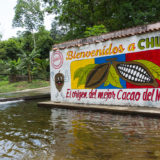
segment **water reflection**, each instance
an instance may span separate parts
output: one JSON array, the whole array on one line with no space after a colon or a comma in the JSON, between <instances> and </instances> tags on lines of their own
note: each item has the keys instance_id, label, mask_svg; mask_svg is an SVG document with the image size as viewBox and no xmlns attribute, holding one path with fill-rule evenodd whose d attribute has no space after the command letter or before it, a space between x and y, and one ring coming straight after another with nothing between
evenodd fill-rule
<instances>
[{"instance_id":1,"label":"water reflection","mask_svg":"<svg viewBox=\"0 0 160 160\"><path fill-rule=\"evenodd\" d=\"M61 144L60 149L63 145L63 153L65 151L64 157L61 159L76 159L80 160L87 159L94 159L98 160L107 159L117 160L118 159L122 160L127 159L145 160L156 159L160 159L160 120L156 119L140 117L126 116L114 115L103 113L84 112L76 111L66 111L65 118L63 114L62 116L64 120L67 116L68 121L65 126L67 127L68 131L67 136L63 137L65 140L65 144L55 137L57 143ZM55 111L56 110L52 110L52 118L54 126L57 121L56 119L59 117ZM65 150L64 148L69 148Z\"/></svg>"},{"instance_id":2,"label":"water reflection","mask_svg":"<svg viewBox=\"0 0 160 160\"><path fill-rule=\"evenodd\" d=\"M0 105L3 108L0 112L0 159L11 160L33 160L102 160L121 160L128 159L145 160L160 159L160 119L130 116L114 115L105 113L77 111L73 110L37 108L36 101L31 101L27 102L21 102L12 104Z\"/></svg>"}]
</instances>

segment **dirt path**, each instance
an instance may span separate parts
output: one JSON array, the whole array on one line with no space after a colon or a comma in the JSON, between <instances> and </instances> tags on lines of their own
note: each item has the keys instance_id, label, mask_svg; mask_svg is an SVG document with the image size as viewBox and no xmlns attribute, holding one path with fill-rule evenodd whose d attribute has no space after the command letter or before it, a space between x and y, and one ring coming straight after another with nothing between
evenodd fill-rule
<instances>
[{"instance_id":1,"label":"dirt path","mask_svg":"<svg viewBox=\"0 0 160 160\"><path fill-rule=\"evenodd\" d=\"M50 87L41 87L43 88L28 89L23 90L19 91L11 92L4 93L0 93L0 100L7 99L14 99L26 97L39 97L37 96L43 97L43 95L50 95Z\"/></svg>"}]
</instances>

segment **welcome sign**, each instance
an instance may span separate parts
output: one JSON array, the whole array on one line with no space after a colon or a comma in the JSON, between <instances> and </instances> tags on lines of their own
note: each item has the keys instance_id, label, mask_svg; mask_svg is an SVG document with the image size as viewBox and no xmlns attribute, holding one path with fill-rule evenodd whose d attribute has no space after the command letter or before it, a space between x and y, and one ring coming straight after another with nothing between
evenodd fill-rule
<instances>
[{"instance_id":1,"label":"welcome sign","mask_svg":"<svg viewBox=\"0 0 160 160\"><path fill-rule=\"evenodd\" d=\"M136 35L128 37L110 40L97 43L88 44L77 47L67 48L59 50L53 51L50 53L51 67L51 101L60 101L67 102L80 103L114 105L128 105L149 106L160 107L159 103L160 99L160 30L155 32L148 33L141 35Z\"/></svg>"}]
</instances>

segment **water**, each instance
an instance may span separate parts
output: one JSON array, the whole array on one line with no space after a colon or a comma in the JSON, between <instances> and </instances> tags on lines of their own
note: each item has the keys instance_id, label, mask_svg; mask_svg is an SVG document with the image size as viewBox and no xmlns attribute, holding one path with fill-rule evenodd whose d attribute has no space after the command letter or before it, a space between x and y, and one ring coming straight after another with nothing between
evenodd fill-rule
<instances>
[{"instance_id":1,"label":"water","mask_svg":"<svg viewBox=\"0 0 160 160\"><path fill-rule=\"evenodd\" d=\"M67 160L155 160L160 159L160 119L152 118L148 118L137 116L130 116L114 115L106 113L77 111L75 110L37 108L37 101L30 101L28 102L20 101L12 103L0 103L0 160Z\"/></svg>"}]
</instances>

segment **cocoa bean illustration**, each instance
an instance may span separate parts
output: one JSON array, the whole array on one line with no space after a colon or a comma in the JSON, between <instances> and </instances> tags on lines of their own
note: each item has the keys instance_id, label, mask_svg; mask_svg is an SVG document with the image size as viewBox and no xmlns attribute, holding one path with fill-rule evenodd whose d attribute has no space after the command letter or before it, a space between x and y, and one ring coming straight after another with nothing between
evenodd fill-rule
<instances>
[{"instance_id":1,"label":"cocoa bean illustration","mask_svg":"<svg viewBox=\"0 0 160 160\"><path fill-rule=\"evenodd\" d=\"M61 91L64 84L64 75L61 73L57 73L55 76L55 83L56 87L59 92Z\"/></svg>"},{"instance_id":2,"label":"cocoa bean illustration","mask_svg":"<svg viewBox=\"0 0 160 160\"><path fill-rule=\"evenodd\" d=\"M127 62L113 62L113 66L114 66L118 75L123 79L128 82L132 84L139 85L150 85L154 87L158 87L158 83L157 82L150 71L149 70L146 66L138 62L133 61L129 61Z\"/></svg>"},{"instance_id":3,"label":"cocoa bean illustration","mask_svg":"<svg viewBox=\"0 0 160 160\"><path fill-rule=\"evenodd\" d=\"M104 64L100 64L93 68L89 73L87 77L85 87L88 88L96 88L100 86L100 85L106 81L107 77L109 72L108 72L110 67L110 63L106 64L108 63L102 63Z\"/></svg>"}]
</instances>

